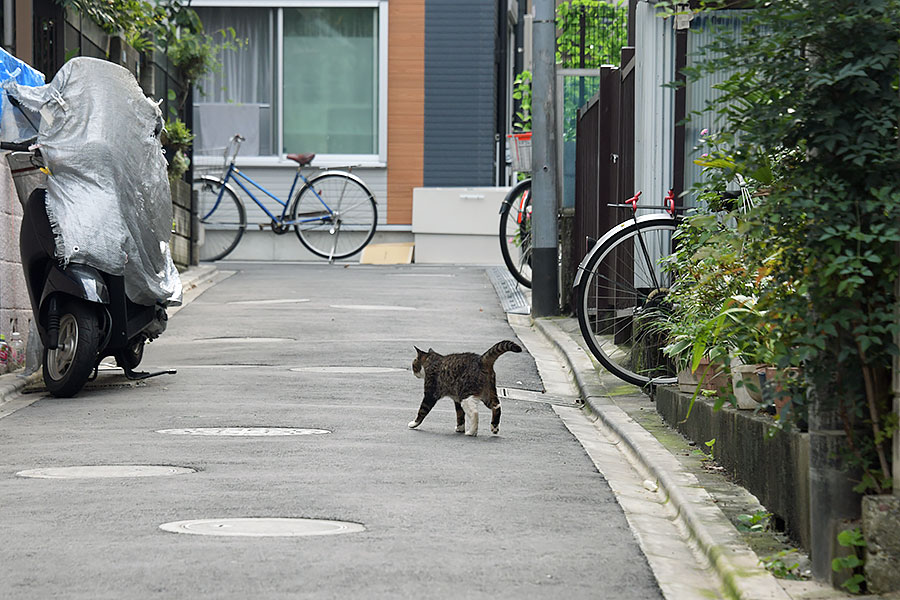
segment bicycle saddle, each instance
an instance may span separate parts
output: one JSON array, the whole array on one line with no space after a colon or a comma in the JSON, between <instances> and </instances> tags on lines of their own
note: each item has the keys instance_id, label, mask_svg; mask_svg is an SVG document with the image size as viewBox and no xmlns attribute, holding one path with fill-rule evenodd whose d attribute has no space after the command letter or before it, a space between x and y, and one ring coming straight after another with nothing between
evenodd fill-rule
<instances>
[{"instance_id":1,"label":"bicycle saddle","mask_svg":"<svg viewBox=\"0 0 900 600\"><path fill-rule=\"evenodd\" d=\"M308 153L306 154L287 154L287 158L296 162L301 166L309 165L315 157L315 154Z\"/></svg>"}]
</instances>

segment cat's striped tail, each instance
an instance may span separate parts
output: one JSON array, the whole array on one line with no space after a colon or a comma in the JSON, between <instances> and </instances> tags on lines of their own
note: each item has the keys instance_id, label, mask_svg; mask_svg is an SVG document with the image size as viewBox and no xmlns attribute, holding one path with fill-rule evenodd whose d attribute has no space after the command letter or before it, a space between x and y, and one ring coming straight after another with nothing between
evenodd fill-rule
<instances>
[{"instance_id":1,"label":"cat's striped tail","mask_svg":"<svg viewBox=\"0 0 900 600\"><path fill-rule=\"evenodd\" d=\"M507 352L522 352L522 348L514 342L508 340L504 340L497 343L481 355L482 364L492 367L495 361L503 354Z\"/></svg>"}]
</instances>

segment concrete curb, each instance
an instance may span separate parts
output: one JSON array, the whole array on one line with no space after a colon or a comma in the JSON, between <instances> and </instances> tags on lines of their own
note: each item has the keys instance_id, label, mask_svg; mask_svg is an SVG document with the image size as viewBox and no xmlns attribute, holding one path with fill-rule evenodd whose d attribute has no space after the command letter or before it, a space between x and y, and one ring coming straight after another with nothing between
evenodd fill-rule
<instances>
[{"instance_id":1,"label":"concrete curb","mask_svg":"<svg viewBox=\"0 0 900 600\"><path fill-rule=\"evenodd\" d=\"M605 385L594 369L593 363L578 343L552 319L534 319L534 326L562 355L570 368L587 411L596 417L605 429L624 443L626 454L635 467L649 478L655 480L660 489L675 509L686 530L705 555L721 580L723 589L729 597L742 600L788 600L790 596L770 573L760 567L757 555L741 540L737 531L693 474L686 472L678 461L660 442L616 405L609 392L609 385ZM617 379L609 384L618 385Z\"/></svg>"},{"instance_id":2,"label":"concrete curb","mask_svg":"<svg viewBox=\"0 0 900 600\"><path fill-rule=\"evenodd\" d=\"M0 375L0 406L4 405L15 395L30 384L40 381L42 377L41 370L37 371L29 375L19 371L11 373ZM184 292L187 292L213 279L217 272L216 265L203 265L192 267L180 274Z\"/></svg>"}]
</instances>

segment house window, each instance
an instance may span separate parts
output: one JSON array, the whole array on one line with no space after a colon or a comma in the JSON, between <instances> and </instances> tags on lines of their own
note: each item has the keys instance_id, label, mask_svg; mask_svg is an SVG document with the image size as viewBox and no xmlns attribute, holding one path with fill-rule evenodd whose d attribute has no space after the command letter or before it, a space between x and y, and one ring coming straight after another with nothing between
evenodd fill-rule
<instances>
[{"instance_id":1,"label":"house window","mask_svg":"<svg viewBox=\"0 0 900 600\"><path fill-rule=\"evenodd\" d=\"M291 152L313 152L323 158L383 162L386 150L386 27L387 1L381 0L314 1L248 2L228 2L224 0L195 0L193 4L209 33L233 27L238 37L249 41L246 49L224 52L221 57L223 68L200 81L195 91L194 129L198 137L194 147L207 155L219 153L235 132L247 138L240 155L277 158Z\"/></svg>"}]
</instances>

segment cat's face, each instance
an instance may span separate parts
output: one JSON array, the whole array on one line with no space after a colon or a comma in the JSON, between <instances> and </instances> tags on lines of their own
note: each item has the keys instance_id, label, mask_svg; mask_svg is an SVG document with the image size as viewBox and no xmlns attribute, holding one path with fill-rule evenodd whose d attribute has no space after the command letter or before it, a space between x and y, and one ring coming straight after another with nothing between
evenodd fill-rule
<instances>
[{"instance_id":1,"label":"cat's face","mask_svg":"<svg viewBox=\"0 0 900 600\"><path fill-rule=\"evenodd\" d=\"M418 378L425 378L425 363L429 353L423 351L416 347L415 348L417 355L412 364L412 373Z\"/></svg>"},{"instance_id":2,"label":"cat's face","mask_svg":"<svg viewBox=\"0 0 900 600\"><path fill-rule=\"evenodd\" d=\"M424 359L427 354L422 352L421 350L416 347L417 356L412 363L412 371L414 375L418 378L424 378Z\"/></svg>"}]
</instances>

